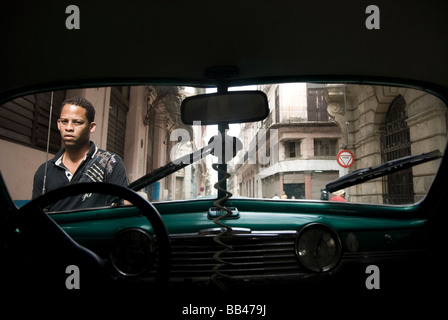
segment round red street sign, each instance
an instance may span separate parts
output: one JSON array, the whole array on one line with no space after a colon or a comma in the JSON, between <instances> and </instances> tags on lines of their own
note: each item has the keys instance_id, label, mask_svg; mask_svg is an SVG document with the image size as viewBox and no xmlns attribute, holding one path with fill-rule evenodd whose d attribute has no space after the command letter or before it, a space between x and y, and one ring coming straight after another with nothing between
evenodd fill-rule
<instances>
[{"instance_id":1,"label":"round red street sign","mask_svg":"<svg viewBox=\"0 0 448 320\"><path fill-rule=\"evenodd\" d=\"M354 157L353 153L347 150L343 150L339 152L337 156L337 161L339 165L345 168L347 168L354 164Z\"/></svg>"}]
</instances>

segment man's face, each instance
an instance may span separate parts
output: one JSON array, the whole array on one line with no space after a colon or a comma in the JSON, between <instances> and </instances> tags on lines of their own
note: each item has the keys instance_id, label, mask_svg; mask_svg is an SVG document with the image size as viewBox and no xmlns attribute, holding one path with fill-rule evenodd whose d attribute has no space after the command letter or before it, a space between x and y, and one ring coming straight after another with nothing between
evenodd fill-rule
<instances>
[{"instance_id":1,"label":"man's face","mask_svg":"<svg viewBox=\"0 0 448 320\"><path fill-rule=\"evenodd\" d=\"M94 132L96 128L96 122L89 123L86 117L86 109L82 107L74 105L67 104L62 107L60 118L58 121L58 127L60 131L62 139L66 148L79 148L85 146L90 140L90 133Z\"/></svg>"}]
</instances>

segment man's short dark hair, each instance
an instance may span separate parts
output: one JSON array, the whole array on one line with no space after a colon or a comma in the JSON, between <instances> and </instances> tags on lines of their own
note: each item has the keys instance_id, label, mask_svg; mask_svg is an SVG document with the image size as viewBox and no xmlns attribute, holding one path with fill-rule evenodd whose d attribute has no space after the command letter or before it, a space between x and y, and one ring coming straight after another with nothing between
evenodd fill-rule
<instances>
[{"instance_id":1,"label":"man's short dark hair","mask_svg":"<svg viewBox=\"0 0 448 320\"><path fill-rule=\"evenodd\" d=\"M64 100L61 105L59 113L59 118L62 111L63 106L67 104L78 106L86 109L86 117L89 122L90 123L94 121L95 115L95 110L92 104L86 99L83 97L78 96L74 97L71 97Z\"/></svg>"}]
</instances>

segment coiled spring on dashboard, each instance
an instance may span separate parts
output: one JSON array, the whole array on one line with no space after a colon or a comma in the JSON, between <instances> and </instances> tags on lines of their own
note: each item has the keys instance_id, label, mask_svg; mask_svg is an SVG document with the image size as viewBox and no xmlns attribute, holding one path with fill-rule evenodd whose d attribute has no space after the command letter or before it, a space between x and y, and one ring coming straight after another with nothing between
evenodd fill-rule
<instances>
[{"instance_id":1,"label":"coiled spring on dashboard","mask_svg":"<svg viewBox=\"0 0 448 320\"><path fill-rule=\"evenodd\" d=\"M232 233L232 229L230 226L223 224L220 220L229 216L233 213L233 212L222 205L226 200L232 196L232 193L227 190L223 189L220 185L221 183L230 177L230 174L218 168L220 167L216 163L212 164L212 168L216 171L223 173L224 175L214 186L215 189L225 192L226 194L225 196L218 199L213 203L216 208L220 211L225 211L226 213L218 216L212 220L216 224L224 228L214 237L214 241L223 247L224 249L215 253L213 257L215 261L220 262L213 269L214 274L210 277L210 281L216 285L221 289L226 290L224 283L218 278L232 278L230 276L221 272L221 268L227 265L232 265L232 262L224 260L221 256L227 252L233 249L231 246L223 242L222 238Z\"/></svg>"}]
</instances>

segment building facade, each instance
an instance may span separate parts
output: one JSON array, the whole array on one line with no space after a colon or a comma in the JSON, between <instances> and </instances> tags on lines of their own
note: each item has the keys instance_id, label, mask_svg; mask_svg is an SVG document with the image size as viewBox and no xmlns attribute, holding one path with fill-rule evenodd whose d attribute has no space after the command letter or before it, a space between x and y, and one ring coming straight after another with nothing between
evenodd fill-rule
<instances>
[{"instance_id":1,"label":"building facade","mask_svg":"<svg viewBox=\"0 0 448 320\"><path fill-rule=\"evenodd\" d=\"M379 165L385 162L411 155L416 155L435 150L444 151L447 137L447 117L445 104L435 96L426 92L410 88L385 86L292 83L260 86L259 90L265 91L268 97L271 113L264 122L242 124L240 137L247 151L238 159L233 180L233 192L243 196L269 198L285 195L289 198L304 199L320 199L321 190L328 182L355 170ZM351 202L390 204L402 204L419 202L427 193L441 161L432 161L345 189L345 198ZM349 150L355 155L352 167L344 168L337 164L336 155L340 150Z\"/></svg>"},{"instance_id":2,"label":"building facade","mask_svg":"<svg viewBox=\"0 0 448 320\"><path fill-rule=\"evenodd\" d=\"M434 95L416 89L400 87L359 85L329 85L325 91L329 114L341 128L342 134L343 147L353 151L355 158L354 164L349 171L378 165L387 161L410 155L416 155L435 150L444 151L447 137L447 122L446 107L444 103ZM420 200L427 194L439 165L440 161L433 161L408 169L349 188L350 200L356 202L395 204L413 203Z\"/></svg>"},{"instance_id":3,"label":"building facade","mask_svg":"<svg viewBox=\"0 0 448 320\"><path fill-rule=\"evenodd\" d=\"M248 123L241 126L240 137L243 142L245 153L239 158L233 186L234 192L243 196L264 198L283 197L299 199L320 199L322 188L329 182L344 174L346 170L337 164L336 157L339 151L342 137L340 128L328 114L327 109L327 103L324 98L324 86L302 83L266 85L259 88L267 94L271 112L266 120L260 123Z\"/></svg>"}]
</instances>

